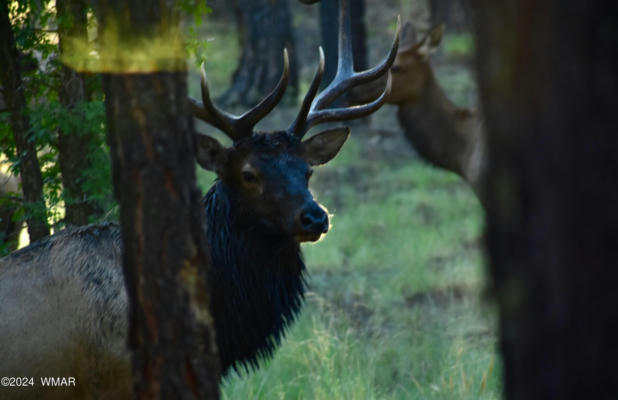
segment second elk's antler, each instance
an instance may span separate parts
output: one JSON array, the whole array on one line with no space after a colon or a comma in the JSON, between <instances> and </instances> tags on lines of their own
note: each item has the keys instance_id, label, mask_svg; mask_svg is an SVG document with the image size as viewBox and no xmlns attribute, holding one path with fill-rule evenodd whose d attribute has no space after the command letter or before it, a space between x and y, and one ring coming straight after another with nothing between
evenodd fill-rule
<instances>
[{"instance_id":1,"label":"second elk's antler","mask_svg":"<svg viewBox=\"0 0 618 400\"><path fill-rule=\"evenodd\" d=\"M377 66L361 72L354 72L353 59L349 0L340 0L338 45L339 51L338 66L335 79L317 96L324 70L324 52L319 46L319 65L296 118L286 130L290 134L302 139L310 128L320 123L342 121L363 117L375 112L383 105L391 87L391 78L389 70L396 56L399 41L400 20L398 16L397 26L392 46L387 56ZM192 111L194 116L218 128L235 142L252 135L254 126L279 104L287 85L289 65L287 50L284 49L283 56L284 65L281 77L274 90L257 105L242 115L236 116L221 110L215 106L210 97L206 75L203 65L201 71L201 80L202 102L190 98ZM388 74L387 84L381 95L370 103L351 107L327 108L335 100L351 88L374 80L386 73Z\"/></svg>"}]
</instances>

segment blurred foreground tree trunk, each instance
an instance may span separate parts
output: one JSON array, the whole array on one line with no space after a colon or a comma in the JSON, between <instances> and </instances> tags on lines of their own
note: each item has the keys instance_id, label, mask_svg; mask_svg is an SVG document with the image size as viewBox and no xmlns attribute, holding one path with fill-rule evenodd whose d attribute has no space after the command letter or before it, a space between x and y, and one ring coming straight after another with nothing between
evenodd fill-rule
<instances>
[{"instance_id":1,"label":"blurred foreground tree trunk","mask_svg":"<svg viewBox=\"0 0 618 400\"><path fill-rule=\"evenodd\" d=\"M285 98L295 101L298 90L298 71L292 20L289 8L288 0L235 0L234 5L239 34L241 54L237 68L234 73L231 87L220 97L219 102L228 105L235 105L252 106L275 87L281 74L283 66L283 49L287 48L290 61L290 66L287 92Z\"/></svg>"},{"instance_id":2,"label":"blurred foreground tree trunk","mask_svg":"<svg viewBox=\"0 0 618 400\"><path fill-rule=\"evenodd\" d=\"M35 139L30 136L30 126L26 111L26 102L23 83L20 69L19 54L10 22L8 0L0 0L0 59L0 81L2 85L3 95L6 108L10 115L9 123L11 127L19 160L19 168L25 205L27 214L26 219L30 241L32 242L49 235L50 230L47 222L46 207L43 198L43 185L39 162L37 156Z\"/></svg>"},{"instance_id":3,"label":"blurred foreground tree trunk","mask_svg":"<svg viewBox=\"0 0 618 400\"><path fill-rule=\"evenodd\" d=\"M89 155L93 150L94 132L83 131L84 127L79 127L74 131L60 131L58 135L58 155L64 191L63 195L65 203L65 223L73 225L84 225L89 222L89 218L101 212L102 208L92 200L87 198L87 194L82 188L85 172L92 167ZM79 50L75 43L84 43L88 41L87 28L87 0L56 0L59 44L61 55L73 58ZM60 70L60 79L59 98L61 103L68 111L67 115L75 120L79 120L79 114L84 111L79 109L89 98L86 88L84 75L76 71L67 65L61 65Z\"/></svg>"},{"instance_id":4,"label":"blurred foreground tree trunk","mask_svg":"<svg viewBox=\"0 0 618 400\"><path fill-rule=\"evenodd\" d=\"M178 6L172 1L150 3L145 8L141 0L98 2L99 35L102 39L102 69L106 71L103 78L108 129L108 140L111 148L114 188L120 206L123 246L123 267L130 304L129 313L129 346L132 352L134 384L138 399L218 399L219 372L207 283L210 257L202 225L200 194L195 185L194 132L188 108L184 51L179 31Z\"/></svg>"},{"instance_id":5,"label":"blurred foreground tree trunk","mask_svg":"<svg viewBox=\"0 0 618 400\"><path fill-rule=\"evenodd\" d=\"M494 293L500 309L500 345L504 360L506 399L618 399L618 267L618 3L614 1L565 1L541 2L529 0L475 0L478 67L482 101L488 131L489 165L486 181L487 228L486 235Z\"/></svg>"},{"instance_id":6,"label":"blurred foreground tree trunk","mask_svg":"<svg viewBox=\"0 0 618 400\"><path fill-rule=\"evenodd\" d=\"M321 41L325 56L325 67L323 81L323 87L329 84L334 77L337 69L338 51L339 4L338 0L320 0L320 24L322 40ZM368 58L367 41L365 25L365 0L356 0L350 3L349 12L351 13L352 29L352 43L354 63L355 70L359 71L367 68L368 64Z\"/></svg>"}]
</instances>

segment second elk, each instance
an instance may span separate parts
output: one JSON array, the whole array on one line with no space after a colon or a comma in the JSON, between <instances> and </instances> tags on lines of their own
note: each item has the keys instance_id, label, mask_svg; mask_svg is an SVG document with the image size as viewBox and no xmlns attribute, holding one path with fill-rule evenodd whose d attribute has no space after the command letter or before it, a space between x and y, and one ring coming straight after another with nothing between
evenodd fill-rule
<instances>
[{"instance_id":1,"label":"second elk","mask_svg":"<svg viewBox=\"0 0 618 400\"><path fill-rule=\"evenodd\" d=\"M482 180L483 172L486 167L486 143L483 122L478 113L470 109L458 106L449 99L437 79L430 61L430 55L434 53L440 45L444 30L442 24L433 28L419 40L411 24L407 22L402 30L401 43L395 60L391 68L392 80L392 89L386 98L386 103L398 106L397 117L407 139L425 160L436 166L456 173L469 183L479 198L482 198ZM352 95L353 101L368 101L380 95L385 78L353 89Z\"/></svg>"}]
</instances>

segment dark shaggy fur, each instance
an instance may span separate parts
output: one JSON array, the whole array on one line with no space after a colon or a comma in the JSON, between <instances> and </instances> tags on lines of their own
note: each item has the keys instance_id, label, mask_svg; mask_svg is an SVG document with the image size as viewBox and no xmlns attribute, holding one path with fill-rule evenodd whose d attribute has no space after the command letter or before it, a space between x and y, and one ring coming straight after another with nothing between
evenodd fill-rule
<instances>
[{"instance_id":1,"label":"dark shaggy fur","mask_svg":"<svg viewBox=\"0 0 618 400\"><path fill-rule=\"evenodd\" d=\"M294 321L302 304L305 288L304 274L305 268L298 244L288 236L269 235L257 226L241 226L239 222L247 220L241 208L234 206L224 184L218 181L204 199L206 218L209 224L208 236L213 262L212 290L211 294L222 370L226 371L231 366L257 367L259 360L271 356L283 337L286 327Z\"/></svg>"}]
</instances>

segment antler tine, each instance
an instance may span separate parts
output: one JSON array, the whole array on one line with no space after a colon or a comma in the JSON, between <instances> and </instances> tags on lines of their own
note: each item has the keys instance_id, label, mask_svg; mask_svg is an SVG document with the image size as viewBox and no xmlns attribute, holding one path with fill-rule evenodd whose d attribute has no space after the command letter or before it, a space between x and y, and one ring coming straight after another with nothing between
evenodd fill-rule
<instances>
[{"instance_id":1,"label":"antler tine","mask_svg":"<svg viewBox=\"0 0 618 400\"><path fill-rule=\"evenodd\" d=\"M332 81L317 98L314 107L316 109L321 109L329 105L339 96L352 87L358 85L372 81L383 74L390 68L394 61L398 50L401 21L400 16L398 16L396 30L391 48L387 56L379 64L372 68L361 72L354 72L352 55L351 36L346 31L345 25L340 29L339 46L339 55L338 69L335 77ZM342 15L340 17L340 24L345 24L350 25L349 18ZM348 19L347 23L343 19ZM344 2L348 0L340 0Z\"/></svg>"},{"instance_id":2,"label":"antler tine","mask_svg":"<svg viewBox=\"0 0 618 400\"><path fill-rule=\"evenodd\" d=\"M192 113L195 117L209 123L222 131L235 141L241 138L234 129L235 121L238 118L221 110L215 106L210 97L206 73L203 62L200 69L201 75L201 87L202 103L194 99L190 98L190 101Z\"/></svg>"},{"instance_id":3,"label":"antler tine","mask_svg":"<svg viewBox=\"0 0 618 400\"><path fill-rule=\"evenodd\" d=\"M271 111L280 101L286 89L289 73L289 61L287 49L283 50L283 69L282 74L275 88L263 99L254 107L240 116L233 115L219 109L211 100L207 82L207 77L203 63L201 67L201 81L202 103L194 99L190 99L191 109L194 116L207 122L221 130L235 142L252 134L253 127Z\"/></svg>"},{"instance_id":4,"label":"antler tine","mask_svg":"<svg viewBox=\"0 0 618 400\"><path fill-rule=\"evenodd\" d=\"M373 68L360 72L354 72L351 36L351 25L348 0L340 0L339 27L339 55L337 71L335 77L331 83L315 98L323 71L323 55L320 47L320 67L302 104L301 109L295 121L288 127L288 131L301 139L309 129L318 123L339 121L357 118L371 114L382 106L391 89L391 77L388 71L395 59L399 43L399 35L401 23L400 17L397 18L397 26L390 52L383 61ZM353 86L371 81L384 74L388 73L387 85L380 97L367 104L357 106L328 109L326 108L338 97Z\"/></svg>"},{"instance_id":5,"label":"antler tine","mask_svg":"<svg viewBox=\"0 0 618 400\"><path fill-rule=\"evenodd\" d=\"M302 137L306 131L305 126L312 103L318 91L324 71L325 62L323 49L320 45L318 49L319 55L319 61L318 68L307 92L304 98L298 114L296 118L288 128L288 132L292 133L297 136Z\"/></svg>"},{"instance_id":6,"label":"antler tine","mask_svg":"<svg viewBox=\"0 0 618 400\"><path fill-rule=\"evenodd\" d=\"M320 110L312 111L304 126L304 133L312 127L320 123L327 122L332 122L360 118L369 115L379 109L384 103L391 90L392 78L390 71L388 71L386 86L380 97L367 104L357 106Z\"/></svg>"},{"instance_id":7,"label":"antler tine","mask_svg":"<svg viewBox=\"0 0 618 400\"><path fill-rule=\"evenodd\" d=\"M262 100L253 108L242 115L239 120L238 124L243 126L241 128L252 130L253 127L271 111L273 110L280 101L284 94L287 87L289 72L289 59L287 49L284 47L283 54L283 69L282 74L275 88Z\"/></svg>"}]
</instances>

